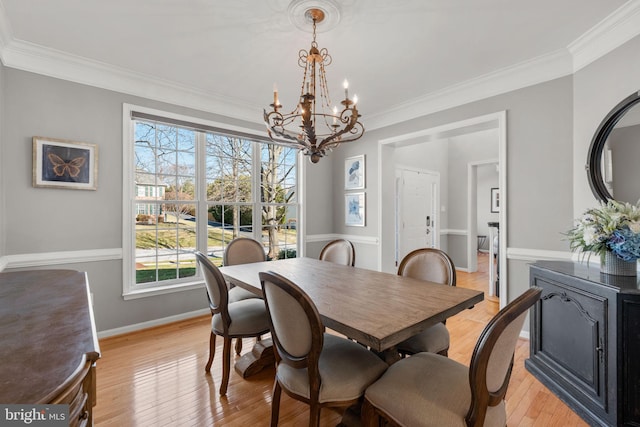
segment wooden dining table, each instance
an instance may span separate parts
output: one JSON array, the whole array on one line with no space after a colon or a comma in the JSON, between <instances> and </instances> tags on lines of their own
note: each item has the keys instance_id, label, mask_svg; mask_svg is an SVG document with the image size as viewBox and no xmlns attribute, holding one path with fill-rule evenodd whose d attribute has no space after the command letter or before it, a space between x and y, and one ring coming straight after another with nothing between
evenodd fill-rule
<instances>
[{"instance_id":1,"label":"wooden dining table","mask_svg":"<svg viewBox=\"0 0 640 427\"><path fill-rule=\"evenodd\" d=\"M302 257L222 267L220 270L228 282L262 296L259 272L268 271L277 273L292 281L304 290L315 304L325 326L362 344L381 354L389 364L400 358L395 345L428 328L484 300L484 293L480 291L433 283L388 273L336 264L311 258Z\"/></svg>"}]
</instances>

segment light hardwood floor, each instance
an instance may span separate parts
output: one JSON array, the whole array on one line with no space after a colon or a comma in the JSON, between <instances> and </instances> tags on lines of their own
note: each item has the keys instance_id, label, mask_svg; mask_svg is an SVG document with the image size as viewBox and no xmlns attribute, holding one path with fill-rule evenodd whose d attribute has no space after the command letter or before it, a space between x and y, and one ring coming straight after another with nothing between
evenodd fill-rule
<instances>
[{"instance_id":1,"label":"light hardwood floor","mask_svg":"<svg viewBox=\"0 0 640 427\"><path fill-rule=\"evenodd\" d=\"M97 365L97 405L94 412L95 425L100 426L230 426L237 427L269 425L274 369L267 369L246 381L232 371L227 396L221 398L217 392L221 377L221 339L219 339L211 375L205 375L204 368L207 358L210 323L210 315L120 336L107 338L100 341L102 356ZM583 421L539 382L524 369L524 361L529 355L529 341L520 339L516 351L514 368L506 398L509 426L587 426ZM478 336L488 321L498 310L497 298L486 298L482 303L447 320L451 336L450 358L468 364ZM280 426L304 426L308 424L308 406L298 402L283 394L280 415ZM479 259L480 272L472 274L457 272L457 286L487 290L486 254ZM336 426L342 415L330 409L323 409L321 426ZM243 352L249 351L254 341L246 339Z\"/></svg>"}]
</instances>

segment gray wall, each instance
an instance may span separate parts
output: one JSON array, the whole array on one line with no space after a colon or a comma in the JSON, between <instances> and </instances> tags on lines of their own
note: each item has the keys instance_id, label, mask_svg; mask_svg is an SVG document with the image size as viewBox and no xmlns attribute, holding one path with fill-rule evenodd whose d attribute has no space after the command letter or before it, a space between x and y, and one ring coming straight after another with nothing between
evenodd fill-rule
<instances>
[{"instance_id":1,"label":"gray wall","mask_svg":"<svg viewBox=\"0 0 640 427\"><path fill-rule=\"evenodd\" d=\"M5 208L0 213L7 225L3 239L6 243L4 255L35 254L49 252L122 248L122 103L128 103L258 129L259 125L246 123L166 104L8 68L4 68L1 78L4 110L2 136L2 160L0 178L4 183ZM122 297L122 261L112 260L68 265L57 265L52 268L72 268L88 272L93 294L97 328L102 331L207 308L204 290L194 290L125 301ZM97 191L33 188L31 184L32 172L32 136L44 136L93 143L99 145L99 174Z\"/></svg>"},{"instance_id":2,"label":"gray wall","mask_svg":"<svg viewBox=\"0 0 640 427\"><path fill-rule=\"evenodd\" d=\"M566 251L568 247L561 234L571 226L573 218L595 204L584 170L589 142L600 121L613 106L640 87L640 37L636 37L611 53L569 76L453 108L380 129L368 131L362 139L335 150L318 165L307 167L307 235L344 234L364 239L386 238L393 223L385 205L379 218L379 185L386 192L386 182L380 183L377 177L390 161L378 159L378 140L503 110L507 110L508 247L533 250ZM247 127L260 126L171 105L46 77L0 66L0 255L32 254L71 250L121 248L122 176L122 103L125 102ZM110 329L205 308L203 291L189 291L128 301L122 299L122 262L118 260L63 265L58 267L88 270L93 293L98 330ZM37 189L31 187L31 138L36 135L96 143L100 146L98 191L84 191ZM345 227L344 222L344 158L360 154L367 155L367 223L365 227ZM509 261L509 300L528 287L528 261L511 257ZM357 265L377 269L378 246L370 243L356 243ZM322 242L312 242L307 249L310 256L319 253Z\"/></svg>"},{"instance_id":3,"label":"gray wall","mask_svg":"<svg viewBox=\"0 0 640 427\"><path fill-rule=\"evenodd\" d=\"M584 167L587 161L588 149L592 138L600 123L610 110L622 100L640 89L640 36L637 36L618 48L578 71L574 75L574 120L573 124L574 138L573 163L574 167L574 217L578 217L587 209L596 205L596 200L590 189Z\"/></svg>"},{"instance_id":4,"label":"gray wall","mask_svg":"<svg viewBox=\"0 0 640 427\"><path fill-rule=\"evenodd\" d=\"M508 247L542 250L568 250L567 242L562 240L562 234L572 225L572 170L570 160L572 151L573 95L572 77L568 76L429 115L391 126L370 131L360 140L333 152L337 166L346 157L364 153L368 157L367 167L378 167L378 141L384 139L504 110L507 110L508 206ZM376 235L380 224L382 240L393 238L393 219L386 204L381 218L369 209L367 227L357 230L364 235ZM528 269L525 263L509 262L509 282L508 299L512 299L528 287ZM377 202L378 183L368 180L368 198ZM382 193L387 194L392 190L387 182L382 182ZM342 224L336 222L336 233L348 232ZM333 200L336 205L340 204L340 195L336 193ZM384 161L388 161L387 152L383 151Z\"/></svg>"},{"instance_id":5,"label":"gray wall","mask_svg":"<svg viewBox=\"0 0 640 427\"><path fill-rule=\"evenodd\" d=\"M469 233L467 221L468 210L478 208L468 206L468 167L469 163L494 159L498 159L498 139L497 130L491 129L453 137L448 140L449 154L449 164L448 175L449 189L447 213L449 228L464 230ZM469 268L467 249L468 235L450 235L448 239L448 252L454 261L455 265L461 268ZM485 193L481 194L477 198L486 197Z\"/></svg>"}]
</instances>

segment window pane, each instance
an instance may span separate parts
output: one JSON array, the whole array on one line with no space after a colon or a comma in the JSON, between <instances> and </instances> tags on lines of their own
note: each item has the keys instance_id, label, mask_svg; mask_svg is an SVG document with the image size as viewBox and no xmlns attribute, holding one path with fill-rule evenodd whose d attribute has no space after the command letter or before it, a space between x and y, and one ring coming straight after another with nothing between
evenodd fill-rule
<instances>
[{"instance_id":1,"label":"window pane","mask_svg":"<svg viewBox=\"0 0 640 427\"><path fill-rule=\"evenodd\" d=\"M237 138L208 134L207 139L207 196L209 201L243 202L252 202L252 197L252 142Z\"/></svg>"},{"instance_id":2,"label":"window pane","mask_svg":"<svg viewBox=\"0 0 640 427\"><path fill-rule=\"evenodd\" d=\"M296 181L296 172L297 150L286 147L269 144L263 144L261 148L261 199L262 233L269 246L268 258L277 259L296 257L297 239Z\"/></svg>"},{"instance_id":3,"label":"window pane","mask_svg":"<svg viewBox=\"0 0 640 427\"><path fill-rule=\"evenodd\" d=\"M185 249L191 251L196 248L195 216L195 153L196 133L192 131L156 123L136 122L135 130L136 186L135 194L136 232L135 249L136 283L150 283L195 275L195 269L192 258L182 253Z\"/></svg>"},{"instance_id":4,"label":"window pane","mask_svg":"<svg viewBox=\"0 0 640 427\"><path fill-rule=\"evenodd\" d=\"M195 266L192 251L197 247L196 224L195 217L183 212L195 212L195 205L188 204L169 203L164 206L166 210L161 216L138 215L136 219L136 283L142 283L175 279L181 277L187 277L195 275ZM146 204L137 203L137 210L144 210ZM158 208L161 206L156 204L153 208Z\"/></svg>"},{"instance_id":5,"label":"window pane","mask_svg":"<svg viewBox=\"0 0 640 427\"><path fill-rule=\"evenodd\" d=\"M296 199L296 165L297 153L291 148L270 144L262 144L261 173L262 201L265 203L293 203Z\"/></svg>"},{"instance_id":6,"label":"window pane","mask_svg":"<svg viewBox=\"0 0 640 427\"><path fill-rule=\"evenodd\" d=\"M279 259L296 257L297 239L298 241L296 209L295 205L274 204L272 205L262 205L262 212L263 223L262 232L262 236L264 241L268 242L269 247L269 251L268 255L270 259Z\"/></svg>"},{"instance_id":7,"label":"window pane","mask_svg":"<svg viewBox=\"0 0 640 427\"><path fill-rule=\"evenodd\" d=\"M165 153L170 153L174 152L177 148L176 137L177 139L177 132L175 127L167 125L160 124L156 124L156 135L157 143L159 150L159 155L161 156Z\"/></svg>"},{"instance_id":8,"label":"window pane","mask_svg":"<svg viewBox=\"0 0 640 427\"><path fill-rule=\"evenodd\" d=\"M218 260L221 264L223 254L227 244L236 237L244 237L253 238L253 228L252 223L253 207L249 205L234 205L210 204L208 208L208 253L212 260Z\"/></svg>"},{"instance_id":9,"label":"window pane","mask_svg":"<svg viewBox=\"0 0 640 427\"><path fill-rule=\"evenodd\" d=\"M258 143L246 139L191 130L155 122L134 121L135 192L131 201L135 226L135 257L136 283L142 288L149 288L164 284L171 284L196 274L196 265L193 251L199 248L206 251L214 263L220 266L226 245L236 237L259 238L272 259L296 257L297 237L297 149ZM197 228L198 214L206 215L206 227ZM195 157L202 152L206 157L202 163ZM206 197L205 201L198 200L199 193ZM204 171L197 170L200 164L204 165ZM254 216L260 223L253 224Z\"/></svg>"}]
</instances>

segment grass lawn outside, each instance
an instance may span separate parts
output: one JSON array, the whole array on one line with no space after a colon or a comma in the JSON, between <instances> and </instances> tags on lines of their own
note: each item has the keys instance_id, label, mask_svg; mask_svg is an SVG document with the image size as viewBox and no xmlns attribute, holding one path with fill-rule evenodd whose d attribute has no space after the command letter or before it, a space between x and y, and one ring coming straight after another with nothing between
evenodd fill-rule
<instances>
[{"instance_id":1,"label":"grass lawn outside","mask_svg":"<svg viewBox=\"0 0 640 427\"><path fill-rule=\"evenodd\" d=\"M136 234L136 250L146 250L165 249L173 253L178 247L182 251L194 250L196 246L196 228L194 222L180 219L178 223L170 222L154 224L136 224L135 230ZM195 276L196 272L196 263L193 257L179 255L177 260L169 260L157 262L156 260L136 260L136 283L143 283ZM219 253L234 238L232 230L224 230L219 227L208 226L207 248L219 248ZM297 230L283 228L278 231L278 239L281 243L281 249L285 249L286 257L295 256L295 246L297 241ZM211 260L218 266L222 266L222 259L221 254ZM263 242L268 240L268 233L266 229L262 231ZM148 258L155 258L151 254ZM294 249L290 249L292 245Z\"/></svg>"}]
</instances>

